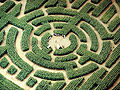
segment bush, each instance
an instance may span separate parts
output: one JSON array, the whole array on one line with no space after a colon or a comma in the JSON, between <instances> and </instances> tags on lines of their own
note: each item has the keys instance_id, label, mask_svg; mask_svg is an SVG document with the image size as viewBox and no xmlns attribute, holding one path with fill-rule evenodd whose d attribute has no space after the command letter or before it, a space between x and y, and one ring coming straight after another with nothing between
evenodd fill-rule
<instances>
[{"instance_id":1,"label":"bush","mask_svg":"<svg viewBox=\"0 0 120 90\"><path fill-rule=\"evenodd\" d=\"M31 77L27 80L26 84L30 87L33 87L37 82L37 80L35 78Z\"/></svg>"},{"instance_id":2,"label":"bush","mask_svg":"<svg viewBox=\"0 0 120 90\"><path fill-rule=\"evenodd\" d=\"M60 57L56 57L55 60L55 62L63 62L70 61L74 60L78 58L79 57L74 54L68 54L70 55Z\"/></svg>"},{"instance_id":3,"label":"bush","mask_svg":"<svg viewBox=\"0 0 120 90\"><path fill-rule=\"evenodd\" d=\"M16 66L15 68L12 64L8 69L7 72L11 74L12 75L16 73L17 71Z\"/></svg>"},{"instance_id":4,"label":"bush","mask_svg":"<svg viewBox=\"0 0 120 90\"><path fill-rule=\"evenodd\" d=\"M36 26L50 22L67 22L73 17L65 16L42 16L44 17L40 17L32 21L32 24Z\"/></svg>"},{"instance_id":5,"label":"bush","mask_svg":"<svg viewBox=\"0 0 120 90\"><path fill-rule=\"evenodd\" d=\"M113 4L102 17L101 20L103 23L107 23L115 14L117 11L116 12L116 8Z\"/></svg>"},{"instance_id":6,"label":"bush","mask_svg":"<svg viewBox=\"0 0 120 90\"><path fill-rule=\"evenodd\" d=\"M8 12L13 6L14 8L15 2L13 1L7 0L9 1L7 1L1 6L0 7L0 11Z\"/></svg>"},{"instance_id":7,"label":"bush","mask_svg":"<svg viewBox=\"0 0 120 90\"><path fill-rule=\"evenodd\" d=\"M55 6L62 7L66 7L67 5L65 0L48 0L48 1L45 5L46 8L51 7L57 7Z\"/></svg>"},{"instance_id":8,"label":"bush","mask_svg":"<svg viewBox=\"0 0 120 90\"><path fill-rule=\"evenodd\" d=\"M30 25L26 25L23 32L21 42L21 47L23 51L25 51L29 50L29 38L33 29L34 28Z\"/></svg>"},{"instance_id":9,"label":"bush","mask_svg":"<svg viewBox=\"0 0 120 90\"><path fill-rule=\"evenodd\" d=\"M43 80L37 85L36 90L48 90L50 87L51 82L49 81Z\"/></svg>"},{"instance_id":10,"label":"bush","mask_svg":"<svg viewBox=\"0 0 120 90\"><path fill-rule=\"evenodd\" d=\"M27 3L26 4L24 13L28 13L37 9L41 7L47 0L27 0Z\"/></svg>"},{"instance_id":11,"label":"bush","mask_svg":"<svg viewBox=\"0 0 120 90\"><path fill-rule=\"evenodd\" d=\"M110 57L107 61L105 65L105 66L109 68L119 59L120 55L120 43L112 52L111 56Z\"/></svg>"},{"instance_id":12,"label":"bush","mask_svg":"<svg viewBox=\"0 0 120 90\"><path fill-rule=\"evenodd\" d=\"M9 90L7 89L12 90L24 90L24 89L18 86L18 85L7 79L1 74L0 75L0 89L3 90Z\"/></svg>"},{"instance_id":13,"label":"bush","mask_svg":"<svg viewBox=\"0 0 120 90\"><path fill-rule=\"evenodd\" d=\"M91 2L96 4L100 2L102 0L91 0Z\"/></svg>"},{"instance_id":14,"label":"bush","mask_svg":"<svg viewBox=\"0 0 120 90\"><path fill-rule=\"evenodd\" d=\"M0 45L2 43L4 39L5 31L4 30L0 32Z\"/></svg>"},{"instance_id":15,"label":"bush","mask_svg":"<svg viewBox=\"0 0 120 90\"><path fill-rule=\"evenodd\" d=\"M7 53L8 55L11 59L13 63L17 65L20 69L22 69L18 75L17 74L17 79L21 80L21 81L25 79L33 70L33 67L32 67L21 59L19 55L17 53L15 49L15 42L18 32L19 31L15 28L14 27L10 28L10 29L7 35L6 46L7 44Z\"/></svg>"},{"instance_id":16,"label":"bush","mask_svg":"<svg viewBox=\"0 0 120 90\"><path fill-rule=\"evenodd\" d=\"M100 14L113 2L110 0L104 0L93 10L92 15L93 15L97 17L101 15Z\"/></svg>"},{"instance_id":17,"label":"bush","mask_svg":"<svg viewBox=\"0 0 120 90\"><path fill-rule=\"evenodd\" d=\"M117 16L109 23L108 28L112 33L117 27L118 26L120 25L120 20L119 16Z\"/></svg>"},{"instance_id":18,"label":"bush","mask_svg":"<svg viewBox=\"0 0 120 90\"><path fill-rule=\"evenodd\" d=\"M49 23L47 23L41 26L41 27L36 30L35 30L34 34L38 36L39 36L44 32L51 29L51 27Z\"/></svg>"},{"instance_id":19,"label":"bush","mask_svg":"<svg viewBox=\"0 0 120 90\"><path fill-rule=\"evenodd\" d=\"M87 33L91 40L91 45L90 50L95 51L95 53L98 49L98 40L96 35L94 31L90 26L85 23L83 23L79 26Z\"/></svg>"},{"instance_id":20,"label":"bush","mask_svg":"<svg viewBox=\"0 0 120 90\"><path fill-rule=\"evenodd\" d=\"M68 54L72 52L76 49L78 42L77 44L77 39L73 33L69 38L69 39L71 42L70 46L69 46L66 48L60 49L56 49L54 53L54 55L64 55Z\"/></svg>"},{"instance_id":21,"label":"bush","mask_svg":"<svg viewBox=\"0 0 120 90\"><path fill-rule=\"evenodd\" d=\"M0 65L2 68L6 68L9 64L8 60L4 57L4 59L3 57L0 61Z\"/></svg>"},{"instance_id":22,"label":"bush","mask_svg":"<svg viewBox=\"0 0 120 90\"><path fill-rule=\"evenodd\" d=\"M64 81L57 81L59 82L55 82L52 86L50 86L49 90L59 90L63 89L66 84Z\"/></svg>"},{"instance_id":23,"label":"bush","mask_svg":"<svg viewBox=\"0 0 120 90\"><path fill-rule=\"evenodd\" d=\"M77 78L90 73L98 69L98 68L97 64L93 63L91 63L83 67L76 70L71 70L67 71L67 76L70 80L71 79Z\"/></svg>"},{"instance_id":24,"label":"bush","mask_svg":"<svg viewBox=\"0 0 120 90\"><path fill-rule=\"evenodd\" d=\"M46 10L49 15L56 15L57 14L58 15L60 14L65 15L74 16L78 13L76 12L78 11L70 9L66 9L62 7L51 7L53 8L49 8Z\"/></svg>"},{"instance_id":25,"label":"bush","mask_svg":"<svg viewBox=\"0 0 120 90\"><path fill-rule=\"evenodd\" d=\"M120 29L118 29L115 33L114 35L114 39L113 40L116 45L119 41L120 39Z\"/></svg>"},{"instance_id":26,"label":"bush","mask_svg":"<svg viewBox=\"0 0 120 90\"><path fill-rule=\"evenodd\" d=\"M19 15L20 13L21 8L22 4L20 3L16 5L15 6L9 13L8 12L9 16L15 16L15 17Z\"/></svg>"},{"instance_id":27,"label":"bush","mask_svg":"<svg viewBox=\"0 0 120 90\"><path fill-rule=\"evenodd\" d=\"M36 77L38 77L43 79L52 80L56 80L54 81L59 80L64 80L64 76L63 73L55 73L41 70L37 70L34 75Z\"/></svg>"},{"instance_id":28,"label":"bush","mask_svg":"<svg viewBox=\"0 0 120 90\"><path fill-rule=\"evenodd\" d=\"M44 14L42 10L36 10L32 12L31 12L23 17L19 19L26 21L27 22L28 22L36 18L44 15Z\"/></svg>"},{"instance_id":29,"label":"bush","mask_svg":"<svg viewBox=\"0 0 120 90\"><path fill-rule=\"evenodd\" d=\"M5 53L6 55L7 47L6 46L0 46L0 57L2 57Z\"/></svg>"},{"instance_id":30,"label":"bush","mask_svg":"<svg viewBox=\"0 0 120 90\"><path fill-rule=\"evenodd\" d=\"M45 33L41 39L41 46L43 51L47 53L50 53L52 50L51 46L50 48L46 48L49 46L48 41L51 36L51 34L49 33Z\"/></svg>"},{"instance_id":31,"label":"bush","mask_svg":"<svg viewBox=\"0 0 120 90\"><path fill-rule=\"evenodd\" d=\"M32 50L36 55L45 59L51 61L51 56L42 50L37 46L38 42L38 40L34 37L32 37L32 41L31 42L32 46Z\"/></svg>"},{"instance_id":32,"label":"bush","mask_svg":"<svg viewBox=\"0 0 120 90\"><path fill-rule=\"evenodd\" d=\"M92 87L96 87L96 83L97 85L101 82L101 78L103 78L103 77L106 73L107 71L103 68L101 68L101 69L93 73L87 80L86 82L85 80L85 83L81 85L82 86L78 89L81 90L89 90L94 88Z\"/></svg>"},{"instance_id":33,"label":"bush","mask_svg":"<svg viewBox=\"0 0 120 90\"><path fill-rule=\"evenodd\" d=\"M88 0L77 0L72 4L72 8L74 9L78 9Z\"/></svg>"},{"instance_id":34,"label":"bush","mask_svg":"<svg viewBox=\"0 0 120 90\"><path fill-rule=\"evenodd\" d=\"M70 69L76 68L77 66L75 62L58 62L60 63L56 62L52 62L37 56L37 55L31 52L27 52L29 53L26 53L26 57L31 61L36 64L40 66L42 66L46 68L53 69L57 69L61 70Z\"/></svg>"},{"instance_id":35,"label":"bush","mask_svg":"<svg viewBox=\"0 0 120 90\"><path fill-rule=\"evenodd\" d=\"M83 78L78 78L73 80L66 86L64 90L74 90L78 89L79 85L83 82L84 78L82 77Z\"/></svg>"},{"instance_id":36,"label":"bush","mask_svg":"<svg viewBox=\"0 0 120 90\"><path fill-rule=\"evenodd\" d=\"M87 3L86 5L85 3L85 7L84 5L81 10L78 12L83 13L88 13L96 7L95 5L91 3Z\"/></svg>"},{"instance_id":37,"label":"bush","mask_svg":"<svg viewBox=\"0 0 120 90\"><path fill-rule=\"evenodd\" d=\"M110 88L115 82L118 77L119 79L120 73L120 62L118 62L118 63L106 76L99 84L96 88L96 90L102 90L100 89L105 90L106 90ZM119 48L119 50L120 50L120 49Z\"/></svg>"}]
</instances>

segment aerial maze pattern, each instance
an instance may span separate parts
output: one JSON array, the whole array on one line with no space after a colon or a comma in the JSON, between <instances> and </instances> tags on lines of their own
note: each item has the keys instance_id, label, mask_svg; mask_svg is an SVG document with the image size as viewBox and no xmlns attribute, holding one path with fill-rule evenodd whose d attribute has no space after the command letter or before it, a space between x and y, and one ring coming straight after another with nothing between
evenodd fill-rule
<instances>
[{"instance_id":1,"label":"aerial maze pattern","mask_svg":"<svg viewBox=\"0 0 120 90\"><path fill-rule=\"evenodd\" d=\"M0 0L0 90L62 90L110 90L120 90L120 40L120 0L58 0ZM61 36L64 38L69 37L70 45L67 47L60 49L53 50L53 48L49 44L49 40L54 36L58 37ZM20 47L22 49L17 49Z\"/></svg>"}]
</instances>

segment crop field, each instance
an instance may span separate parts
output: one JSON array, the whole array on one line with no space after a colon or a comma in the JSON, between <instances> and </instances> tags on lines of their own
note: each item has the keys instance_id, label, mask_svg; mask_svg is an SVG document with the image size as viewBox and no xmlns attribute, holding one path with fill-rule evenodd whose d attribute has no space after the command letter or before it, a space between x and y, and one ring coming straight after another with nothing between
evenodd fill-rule
<instances>
[{"instance_id":1,"label":"crop field","mask_svg":"<svg viewBox=\"0 0 120 90\"><path fill-rule=\"evenodd\" d=\"M120 90L120 0L0 0L0 90Z\"/></svg>"}]
</instances>

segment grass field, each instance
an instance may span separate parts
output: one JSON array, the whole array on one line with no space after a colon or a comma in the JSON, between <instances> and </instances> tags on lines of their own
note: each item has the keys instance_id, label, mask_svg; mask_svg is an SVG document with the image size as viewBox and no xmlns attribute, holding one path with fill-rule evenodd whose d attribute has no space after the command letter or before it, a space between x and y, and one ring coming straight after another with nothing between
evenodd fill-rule
<instances>
[{"instance_id":1,"label":"grass field","mask_svg":"<svg viewBox=\"0 0 120 90\"><path fill-rule=\"evenodd\" d=\"M120 90L120 0L0 0L0 90Z\"/></svg>"}]
</instances>

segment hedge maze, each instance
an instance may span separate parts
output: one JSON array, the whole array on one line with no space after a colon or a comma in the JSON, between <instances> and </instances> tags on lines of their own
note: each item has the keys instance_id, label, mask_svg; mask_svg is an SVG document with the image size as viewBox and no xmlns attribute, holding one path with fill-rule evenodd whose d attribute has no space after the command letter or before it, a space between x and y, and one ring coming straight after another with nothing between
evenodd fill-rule
<instances>
[{"instance_id":1,"label":"hedge maze","mask_svg":"<svg viewBox=\"0 0 120 90\"><path fill-rule=\"evenodd\" d=\"M0 90L120 90L120 0L0 0Z\"/></svg>"}]
</instances>

